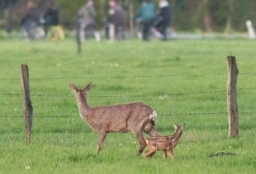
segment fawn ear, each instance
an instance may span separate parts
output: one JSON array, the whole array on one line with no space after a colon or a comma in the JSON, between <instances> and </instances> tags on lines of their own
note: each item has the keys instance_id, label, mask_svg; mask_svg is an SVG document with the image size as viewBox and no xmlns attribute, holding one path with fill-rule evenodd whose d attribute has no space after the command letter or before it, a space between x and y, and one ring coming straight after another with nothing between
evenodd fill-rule
<instances>
[{"instance_id":1,"label":"fawn ear","mask_svg":"<svg viewBox=\"0 0 256 174\"><path fill-rule=\"evenodd\" d=\"M174 127L174 129L177 130L178 126L175 122Z\"/></svg>"},{"instance_id":2,"label":"fawn ear","mask_svg":"<svg viewBox=\"0 0 256 174\"><path fill-rule=\"evenodd\" d=\"M184 129L186 125L186 124L185 122L182 126L182 129Z\"/></svg>"},{"instance_id":3,"label":"fawn ear","mask_svg":"<svg viewBox=\"0 0 256 174\"><path fill-rule=\"evenodd\" d=\"M70 88L75 92L79 91L78 90L78 89L75 84L74 84L70 82L69 85Z\"/></svg>"},{"instance_id":4,"label":"fawn ear","mask_svg":"<svg viewBox=\"0 0 256 174\"><path fill-rule=\"evenodd\" d=\"M82 91L83 93L87 93L91 88L92 84L92 82L88 82Z\"/></svg>"}]
</instances>

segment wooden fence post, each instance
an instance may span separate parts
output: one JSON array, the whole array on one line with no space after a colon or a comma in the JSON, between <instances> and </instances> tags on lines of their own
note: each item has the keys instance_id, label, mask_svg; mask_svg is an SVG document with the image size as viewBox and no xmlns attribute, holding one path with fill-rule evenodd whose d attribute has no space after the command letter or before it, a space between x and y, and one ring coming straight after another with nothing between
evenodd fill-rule
<instances>
[{"instance_id":1,"label":"wooden fence post","mask_svg":"<svg viewBox=\"0 0 256 174\"><path fill-rule=\"evenodd\" d=\"M236 62L236 58L233 56L228 56L227 59L227 108L228 118L229 130L228 134L230 138L237 138L239 135L239 127L238 116L237 97L237 90L236 90L238 71Z\"/></svg>"},{"instance_id":2,"label":"wooden fence post","mask_svg":"<svg viewBox=\"0 0 256 174\"><path fill-rule=\"evenodd\" d=\"M29 80L29 70L27 65L26 64L22 64L21 67L21 72L20 76L21 80L21 85L23 96L23 101L24 117L24 121L26 137L26 143L30 143L31 132L32 128L32 120L33 110L32 103L30 97Z\"/></svg>"}]
</instances>

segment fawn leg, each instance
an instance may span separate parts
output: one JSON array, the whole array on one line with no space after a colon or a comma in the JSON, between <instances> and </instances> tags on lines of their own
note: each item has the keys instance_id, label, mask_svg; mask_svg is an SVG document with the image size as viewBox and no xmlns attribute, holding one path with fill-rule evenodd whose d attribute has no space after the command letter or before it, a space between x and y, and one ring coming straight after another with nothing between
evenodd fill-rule
<instances>
[{"instance_id":1,"label":"fawn leg","mask_svg":"<svg viewBox=\"0 0 256 174\"><path fill-rule=\"evenodd\" d=\"M172 159L174 159L174 156L173 149L168 149L168 152Z\"/></svg>"},{"instance_id":2,"label":"fawn leg","mask_svg":"<svg viewBox=\"0 0 256 174\"><path fill-rule=\"evenodd\" d=\"M144 153L145 158L146 157L150 157L150 158L154 155L157 150L156 148L152 148L150 149L145 152Z\"/></svg>"},{"instance_id":3,"label":"fawn leg","mask_svg":"<svg viewBox=\"0 0 256 174\"><path fill-rule=\"evenodd\" d=\"M157 152L155 151L151 153L148 157L150 157L150 158Z\"/></svg>"},{"instance_id":4,"label":"fawn leg","mask_svg":"<svg viewBox=\"0 0 256 174\"><path fill-rule=\"evenodd\" d=\"M163 158L166 159L167 157L167 150L163 150Z\"/></svg>"},{"instance_id":5,"label":"fawn leg","mask_svg":"<svg viewBox=\"0 0 256 174\"><path fill-rule=\"evenodd\" d=\"M97 153L98 155L101 149L101 147L105 139L106 135L106 131L101 131L103 132L99 132L99 135L97 147Z\"/></svg>"}]
</instances>

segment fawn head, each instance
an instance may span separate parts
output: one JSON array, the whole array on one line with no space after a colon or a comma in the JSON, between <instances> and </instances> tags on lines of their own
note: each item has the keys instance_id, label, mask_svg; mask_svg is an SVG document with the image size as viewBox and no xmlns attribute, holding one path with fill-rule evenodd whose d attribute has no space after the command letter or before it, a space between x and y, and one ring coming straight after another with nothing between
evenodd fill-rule
<instances>
[{"instance_id":1,"label":"fawn head","mask_svg":"<svg viewBox=\"0 0 256 174\"><path fill-rule=\"evenodd\" d=\"M174 125L175 132L179 131L177 132L183 132L184 129L186 125L186 123L182 124L184 125L179 126L176 124L174 124Z\"/></svg>"},{"instance_id":2,"label":"fawn head","mask_svg":"<svg viewBox=\"0 0 256 174\"><path fill-rule=\"evenodd\" d=\"M91 89L92 83L90 82L88 82L84 88L80 90L80 89L77 88L75 84L71 83L69 83L69 85L72 91L76 94L86 95L89 90Z\"/></svg>"}]
</instances>

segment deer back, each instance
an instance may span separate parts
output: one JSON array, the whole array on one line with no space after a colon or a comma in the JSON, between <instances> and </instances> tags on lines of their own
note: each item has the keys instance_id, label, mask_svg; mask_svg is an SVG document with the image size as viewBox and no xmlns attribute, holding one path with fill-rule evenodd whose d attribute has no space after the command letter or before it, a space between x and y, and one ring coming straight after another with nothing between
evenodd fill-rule
<instances>
[{"instance_id":1,"label":"deer back","mask_svg":"<svg viewBox=\"0 0 256 174\"><path fill-rule=\"evenodd\" d=\"M107 130L107 132L127 132L131 130L129 129L135 125L139 127L140 127L144 126L145 122L146 121L151 119L151 114L152 116L153 111L150 107L141 102L137 102L135 103L131 103L114 105L110 106L100 106L95 108L91 108L91 110L88 116L88 120L87 121L92 123L95 128L99 129L104 126Z\"/></svg>"}]
</instances>

